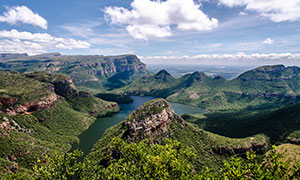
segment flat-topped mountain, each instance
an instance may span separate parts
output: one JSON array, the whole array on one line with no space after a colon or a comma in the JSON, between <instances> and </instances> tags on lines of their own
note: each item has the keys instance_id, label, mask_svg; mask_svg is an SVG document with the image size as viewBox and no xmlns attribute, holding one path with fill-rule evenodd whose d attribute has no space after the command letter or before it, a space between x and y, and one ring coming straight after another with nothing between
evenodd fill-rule
<instances>
[{"instance_id":1,"label":"flat-topped mountain","mask_svg":"<svg viewBox=\"0 0 300 180\"><path fill-rule=\"evenodd\" d=\"M33 56L29 56L25 54L0 54L0 70L10 70L24 72L28 72L41 71L51 73L65 73L69 75L77 86L84 86L88 88L93 88L100 89L104 87L110 89L123 86L135 79L139 78L150 73L146 69L146 65L144 64L134 55L107 56L97 55L62 55L58 53L49 53Z\"/></svg>"},{"instance_id":2,"label":"flat-topped mountain","mask_svg":"<svg viewBox=\"0 0 300 180\"><path fill-rule=\"evenodd\" d=\"M137 80L127 86L120 89L119 91L137 95L146 95L167 98L168 100L205 108L212 111L219 110L241 109L251 107L263 105L267 106L272 104L277 106L296 103L299 101L300 89L300 67L286 67L282 65L276 65L274 66L263 66L243 73L235 79L227 80L220 76L214 77L208 76L201 72L193 72L195 73L185 75L179 78L174 78L166 72L160 72L154 75L145 77ZM160 80L162 75L164 73L165 80Z\"/></svg>"}]
</instances>

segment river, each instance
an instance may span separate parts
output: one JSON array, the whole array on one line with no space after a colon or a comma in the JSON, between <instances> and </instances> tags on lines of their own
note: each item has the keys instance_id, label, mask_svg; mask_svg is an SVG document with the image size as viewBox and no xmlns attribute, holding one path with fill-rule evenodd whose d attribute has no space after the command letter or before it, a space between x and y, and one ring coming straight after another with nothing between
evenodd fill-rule
<instances>
[{"instance_id":1,"label":"river","mask_svg":"<svg viewBox=\"0 0 300 180\"><path fill-rule=\"evenodd\" d=\"M117 113L109 117L103 117L99 118L85 131L79 136L80 141L79 145L79 149L84 152L84 156L88 154L93 146L101 137L104 131L108 128L126 119L129 114L133 111L140 107L140 106L146 102L157 98L153 97L150 97L132 96L133 101L135 102L128 104L120 104L121 109L122 110ZM206 111L200 108L189 106L177 103L171 103L172 106L174 110L177 114L181 115L185 113L193 114L194 113L202 113Z\"/></svg>"}]
</instances>

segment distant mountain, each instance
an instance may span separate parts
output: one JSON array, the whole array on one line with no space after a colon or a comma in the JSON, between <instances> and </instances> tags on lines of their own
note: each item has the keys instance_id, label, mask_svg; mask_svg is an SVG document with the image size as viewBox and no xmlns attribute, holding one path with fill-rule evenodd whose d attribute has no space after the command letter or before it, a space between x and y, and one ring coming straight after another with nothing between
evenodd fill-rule
<instances>
[{"instance_id":1,"label":"distant mountain","mask_svg":"<svg viewBox=\"0 0 300 180\"><path fill-rule=\"evenodd\" d=\"M119 91L137 95L147 95L166 98L171 101L178 102L200 107L205 108L211 111L220 110L233 110L247 108L268 106L277 103L276 106L292 104L299 102L300 88L300 67L286 67L282 65L276 65L274 66L264 66L245 72L236 78L231 80L227 80L220 76L212 77L206 75L200 72L196 72L183 76L180 78L175 78L165 71L137 80L123 88L119 89Z\"/></svg>"},{"instance_id":2,"label":"distant mountain","mask_svg":"<svg viewBox=\"0 0 300 180\"><path fill-rule=\"evenodd\" d=\"M0 54L0 71L3 70L7 71L32 72L41 71L51 73L64 73L69 75L73 80L76 86L82 86L93 89L110 89L119 88L127 84L133 80L149 74L144 64L134 55L107 56L95 55L76 55L68 56L57 53L50 53L33 56L29 56L26 54Z\"/></svg>"},{"instance_id":3,"label":"distant mountain","mask_svg":"<svg viewBox=\"0 0 300 180\"><path fill-rule=\"evenodd\" d=\"M110 102L97 98L86 92L77 91L70 77L64 74L50 74L42 72L25 74L17 72L4 71L0 71L0 166L0 174L6 172L30 169L35 164L37 159L41 159L45 154L51 154L55 150L59 153L63 153L67 151L71 148L71 143L75 143L79 141L77 136L89 127L95 120L97 116L103 116L118 111L119 107L116 103Z\"/></svg>"},{"instance_id":4,"label":"distant mountain","mask_svg":"<svg viewBox=\"0 0 300 180\"><path fill-rule=\"evenodd\" d=\"M265 152L268 148L268 142L265 136L259 135L242 139L232 139L221 136L205 131L185 122L180 116L175 113L171 105L165 99L156 99L146 103L133 112L121 123L106 130L106 131L99 141L95 144L91 152L86 158L98 164L109 162L105 159L108 152L107 148L110 144L112 138L117 137L121 138L128 142L139 142L148 139L150 143L158 144L163 143L163 138L168 138L180 141L185 147L191 147L198 157L194 164L198 167L207 166L216 169L226 157L236 154L243 153L247 151L254 150L258 152Z\"/></svg>"}]
</instances>

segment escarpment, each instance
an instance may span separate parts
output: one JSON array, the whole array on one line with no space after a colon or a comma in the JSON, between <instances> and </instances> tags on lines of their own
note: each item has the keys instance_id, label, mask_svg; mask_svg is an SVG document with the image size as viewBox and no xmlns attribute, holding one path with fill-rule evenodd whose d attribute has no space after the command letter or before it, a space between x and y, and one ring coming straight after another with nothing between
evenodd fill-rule
<instances>
[{"instance_id":1,"label":"escarpment","mask_svg":"<svg viewBox=\"0 0 300 180\"><path fill-rule=\"evenodd\" d=\"M11 70L23 72L34 72L61 73L68 74L72 79L76 85L79 85L96 88L106 87L107 86L111 88L120 87L128 83L149 73L146 69L146 65L139 60L137 56L133 55L108 56L96 55L61 55L57 53L52 53L48 54L44 54L33 56L23 56L10 54L10 55L3 54L3 59L0 53L0 70L11 71Z\"/></svg>"}]
</instances>

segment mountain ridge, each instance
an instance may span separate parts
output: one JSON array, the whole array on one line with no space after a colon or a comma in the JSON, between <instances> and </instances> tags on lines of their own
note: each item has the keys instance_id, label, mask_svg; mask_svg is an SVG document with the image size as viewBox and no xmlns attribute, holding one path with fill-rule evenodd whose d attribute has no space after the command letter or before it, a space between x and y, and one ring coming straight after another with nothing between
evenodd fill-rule
<instances>
[{"instance_id":1,"label":"mountain ridge","mask_svg":"<svg viewBox=\"0 0 300 180\"><path fill-rule=\"evenodd\" d=\"M208 76L201 72L193 72L195 73L185 75L179 78L175 78L170 75L168 78L169 80L160 81L156 78L159 74L158 73L152 76L149 76L136 80L127 86L114 91L128 93L134 95L145 95L166 98L171 101L201 107L213 111L236 109L241 109L264 104L269 105L279 102L278 105L285 105L291 103L296 103L299 101L300 89L300 67L286 67L282 65L275 65L273 66L264 66L244 72L236 78L229 80L224 79L221 76L213 77Z\"/></svg>"}]
</instances>

